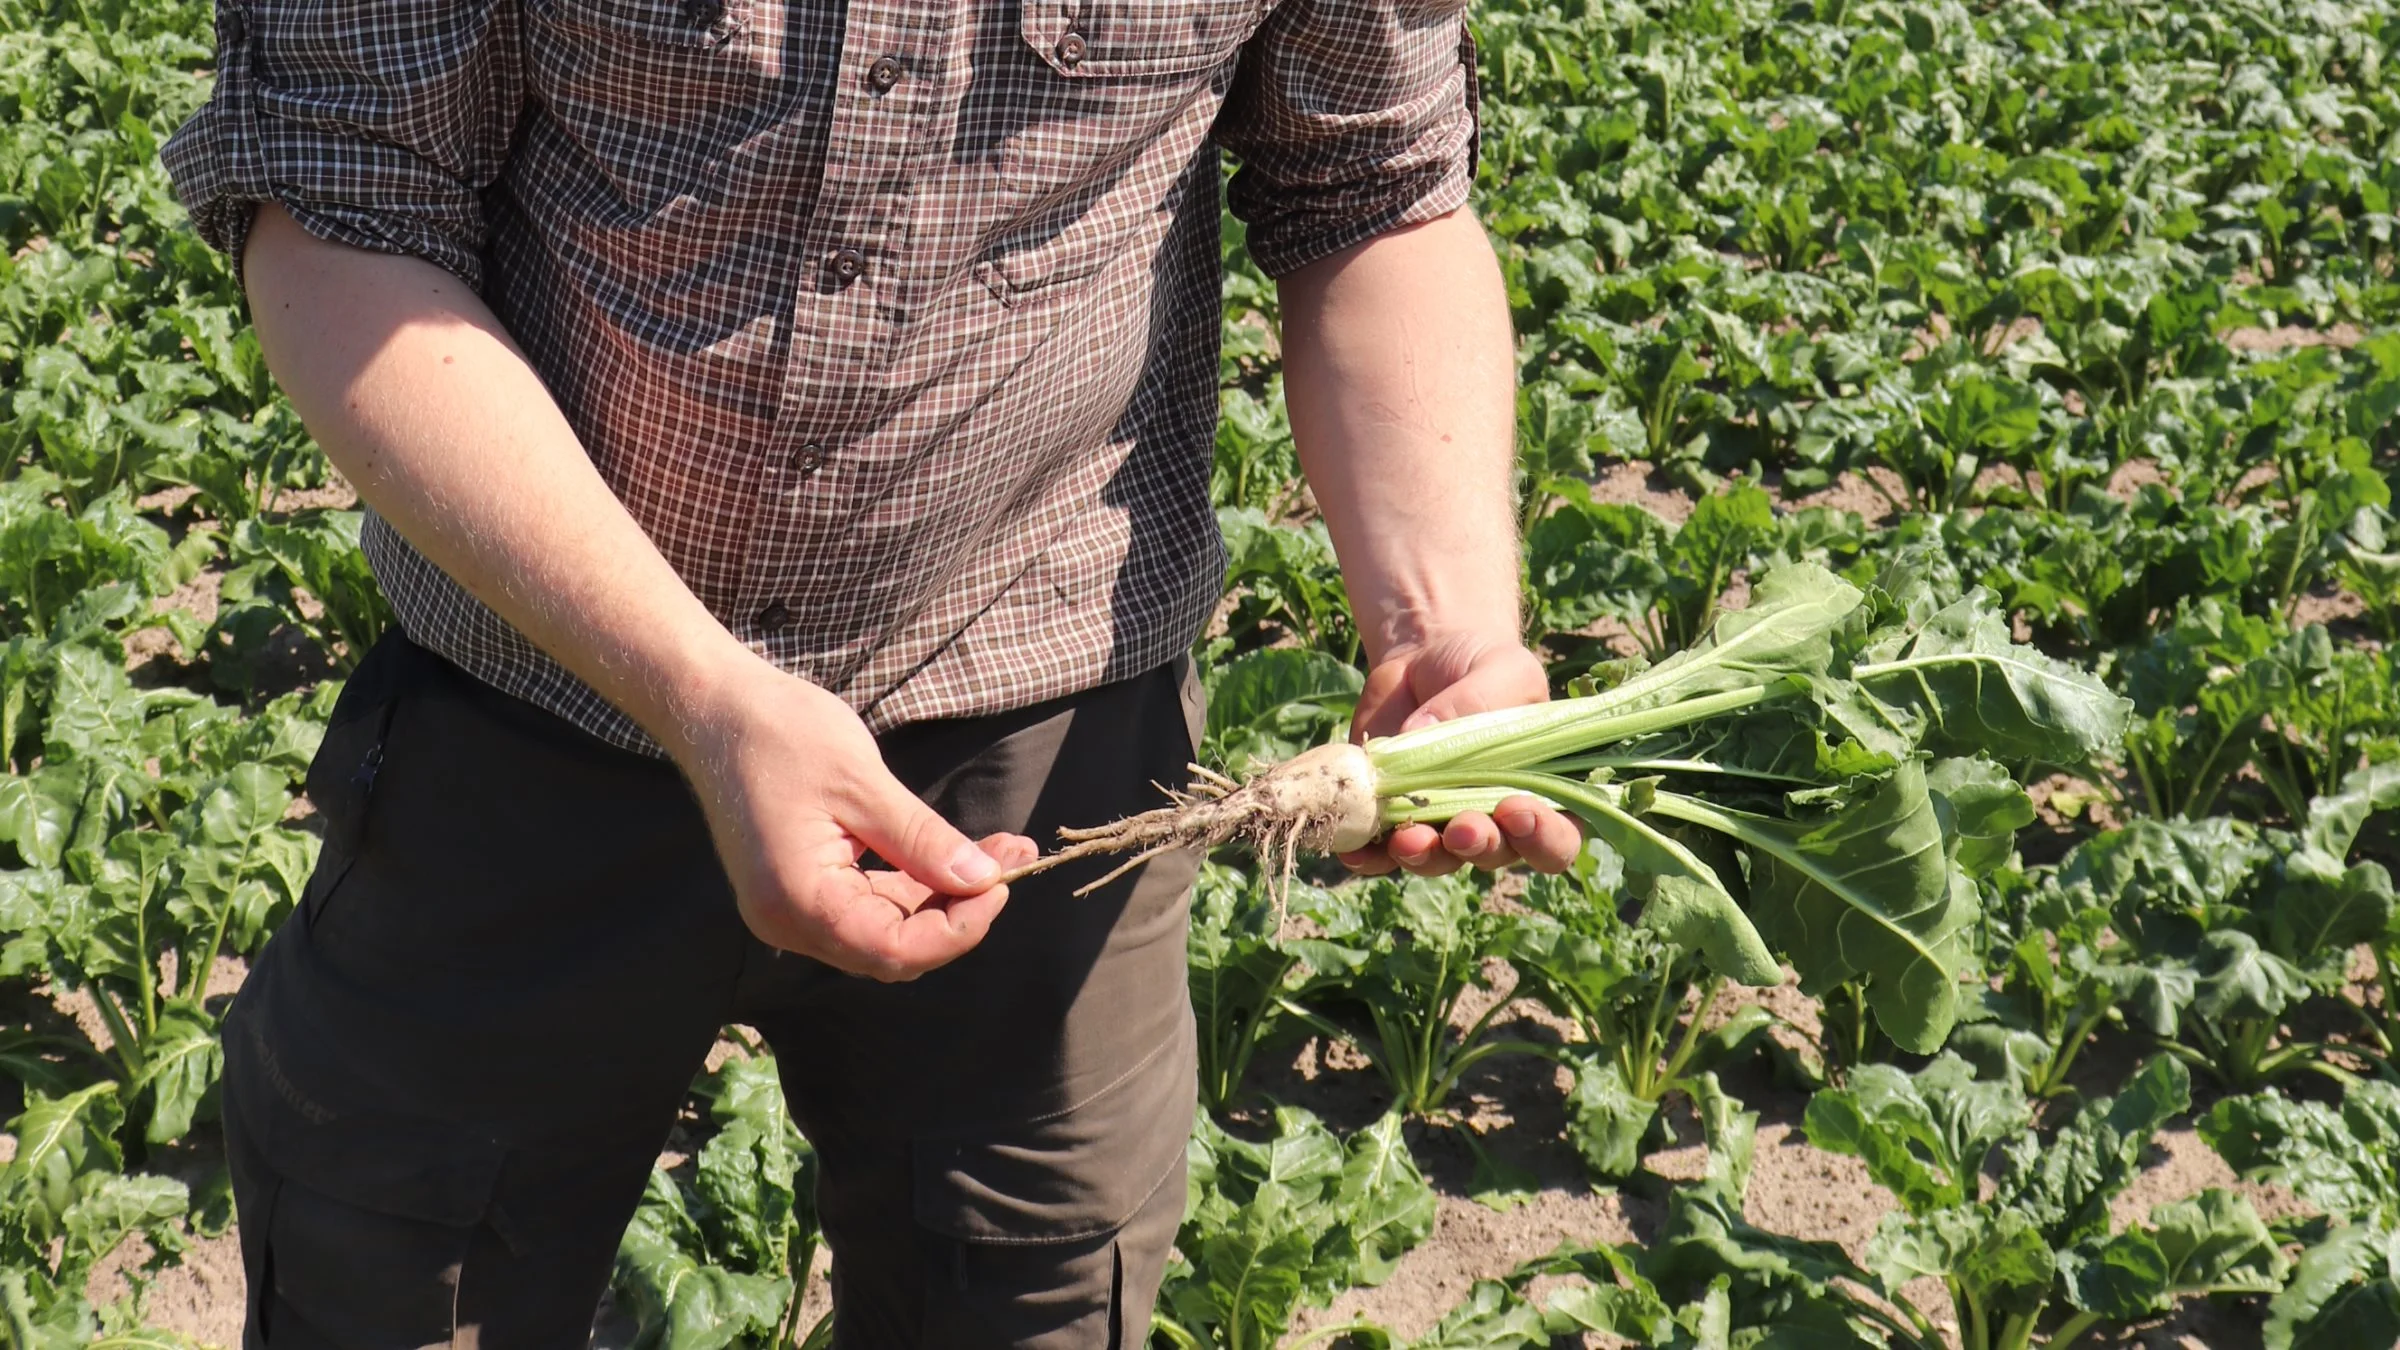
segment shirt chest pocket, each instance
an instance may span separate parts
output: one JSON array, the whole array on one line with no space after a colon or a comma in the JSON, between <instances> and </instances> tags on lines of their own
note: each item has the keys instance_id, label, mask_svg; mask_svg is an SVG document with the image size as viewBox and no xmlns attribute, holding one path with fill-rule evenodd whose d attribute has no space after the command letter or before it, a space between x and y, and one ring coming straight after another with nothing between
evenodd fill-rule
<instances>
[{"instance_id":1,"label":"shirt chest pocket","mask_svg":"<svg viewBox=\"0 0 2400 1350\"><path fill-rule=\"evenodd\" d=\"M762 0L528 0L527 72L532 91L548 115L547 130L562 140L614 198L617 213L645 217L683 196L706 192L752 141L786 115L794 88L783 67L780 7Z\"/></svg>"},{"instance_id":2,"label":"shirt chest pocket","mask_svg":"<svg viewBox=\"0 0 2400 1350\"><path fill-rule=\"evenodd\" d=\"M969 98L1001 133L1002 166L1009 188L1034 193L1104 170L1199 107L1210 118L1230 83L1238 53L1270 8L1269 0L998 0L1017 9L1015 51L978 74Z\"/></svg>"},{"instance_id":3,"label":"shirt chest pocket","mask_svg":"<svg viewBox=\"0 0 2400 1350\"><path fill-rule=\"evenodd\" d=\"M1004 300L1014 304L1037 290L1088 275L1112 259L1130 231L1162 227L1161 214L1173 210L1187 163L1201 147L1233 77L1241 49L1270 11L1274 0L998 0L1016 13L1008 54L979 72L962 125L989 139L984 148L1002 211L991 226L982 274Z\"/></svg>"}]
</instances>

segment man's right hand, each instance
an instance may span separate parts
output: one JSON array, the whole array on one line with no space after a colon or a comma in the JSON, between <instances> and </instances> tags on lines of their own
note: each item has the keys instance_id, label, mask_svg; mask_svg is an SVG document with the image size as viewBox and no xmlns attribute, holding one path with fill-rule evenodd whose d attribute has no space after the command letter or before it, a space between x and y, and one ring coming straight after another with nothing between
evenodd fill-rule
<instances>
[{"instance_id":1,"label":"man's right hand","mask_svg":"<svg viewBox=\"0 0 2400 1350\"><path fill-rule=\"evenodd\" d=\"M670 748L699 794L745 922L762 941L884 982L910 980L973 949L1007 900L1007 887L992 883L1003 869L1033 860L1039 849L1023 836L1000 834L970 842L890 774L869 731L848 706L820 687L753 659L737 662L689 709ZM870 850L898 871L861 869L859 860Z\"/></svg>"},{"instance_id":2,"label":"man's right hand","mask_svg":"<svg viewBox=\"0 0 2400 1350\"><path fill-rule=\"evenodd\" d=\"M1007 897L989 879L1033 854L1031 841L999 835L974 846L892 778L864 724L831 693L777 670L737 642L695 596L606 483L525 356L482 300L430 262L316 239L274 203L260 206L249 235L245 280L264 354L310 430L364 499L427 558L662 741L698 790L746 922L762 940L880 980L908 980L975 947ZM857 863L870 849L900 871L864 871Z\"/></svg>"}]
</instances>

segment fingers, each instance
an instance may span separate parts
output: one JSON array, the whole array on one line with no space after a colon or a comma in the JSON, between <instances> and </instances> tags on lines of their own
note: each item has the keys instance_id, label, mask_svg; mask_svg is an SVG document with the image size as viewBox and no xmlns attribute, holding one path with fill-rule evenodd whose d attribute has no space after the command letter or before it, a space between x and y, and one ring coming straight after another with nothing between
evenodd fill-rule
<instances>
[{"instance_id":1,"label":"fingers","mask_svg":"<svg viewBox=\"0 0 2400 1350\"><path fill-rule=\"evenodd\" d=\"M845 970L887 982L906 981L953 961L978 945L1005 904L1008 888L998 885L968 897L941 896L894 872L850 872L819 898L832 907L828 951L810 953Z\"/></svg>"},{"instance_id":2,"label":"fingers","mask_svg":"<svg viewBox=\"0 0 2400 1350\"><path fill-rule=\"evenodd\" d=\"M1382 843L1339 856L1345 866L1364 876L1385 875L1398 870L1421 876L1444 876L1465 865L1493 871L1522 862L1538 871L1556 873L1572 865L1583 844L1581 830L1572 818L1524 794L1503 800L1490 815L1468 812L1455 817L1438 831L1429 825L1413 824L1398 827Z\"/></svg>"},{"instance_id":3,"label":"fingers","mask_svg":"<svg viewBox=\"0 0 2400 1350\"><path fill-rule=\"evenodd\" d=\"M1522 862L1540 872L1558 873L1570 866L1583 845L1582 833L1573 819L1525 794L1504 799L1490 815L1474 812L1461 813L1446 824L1440 836L1441 848L1464 864L1487 870L1496 870Z\"/></svg>"},{"instance_id":4,"label":"fingers","mask_svg":"<svg viewBox=\"0 0 2400 1350\"><path fill-rule=\"evenodd\" d=\"M788 904L745 907L745 918L763 941L813 958L847 972L887 982L910 980L963 956L981 942L1009 898L1006 886L990 886L968 896L945 895L902 873L882 870L862 871L848 859L823 857L805 880L787 887ZM974 844L998 866L1009 867L1032 861L1039 850L1024 837L1000 832Z\"/></svg>"},{"instance_id":5,"label":"fingers","mask_svg":"<svg viewBox=\"0 0 2400 1350\"><path fill-rule=\"evenodd\" d=\"M988 889L1005 865L988 847L969 840L878 765L854 788L853 806L839 823L894 868L933 891L950 896L971 896ZM1002 834L992 839L1016 839Z\"/></svg>"},{"instance_id":6,"label":"fingers","mask_svg":"<svg viewBox=\"0 0 2400 1350\"><path fill-rule=\"evenodd\" d=\"M1443 827L1440 844L1451 855L1465 864L1488 870L1497 870L1518 861L1516 851L1493 817L1480 812L1466 812L1455 817Z\"/></svg>"},{"instance_id":7,"label":"fingers","mask_svg":"<svg viewBox=\"0 0 2400 1350\"><path fill-rule=\"evenodd\" d=\"M1491 815L1500 832L1505 835L1517 858L1539 872L1556 873L1567 870L1581 850L1584 838L1576 820L1557 810L1542 806L1532 796L1517 796L1503 800Z\"/></svg>"},{"instance_id":8,"label":"fingers","mask_svg":"<svg viewBox=\"0 0 2400 1350\"><path fill-rule=\"evenodd\" d=\"M1377 876L1386 875L1399 869L1386 844L1371 844L1368 848L1337 854L1339 861L1351 871L1363 876Z\"/></svg>"},{"instance_id":9,"label":"fingers","mask_svg":"<svg viewBox=\"0 0 2400 1350\"><path fill-rule=\"evenodd\" d=\"M1549 694L1541 660L1517 640L1473 633L1456 633L1427 645L1388 655L1370 672L1354 711L1353 740L1400 733L1483 712L1543 702ZM1574 820L1525 796L1504 800L1491 814L1463 813L1439 831L1423 824L1398 827L1381 845L1342 855L1344 864L1363 875L1383 875L1399 869L1416 875L1439 876L1466 865L1493 870L1522 862L1547 873L1565 870L1581 849L1582 835Z\"/></svg>"},{"instance_id":10,"label":"fingers","mask_svg":"<svg viewBox=\"0 0 2400 1350\"><path fill-rule=\"evenodd\" d=\"M1446 877L1464 866L1464 860L1442 846L1442 833L1428 824L1405 824L1397 827L1382 845L1342 854L1342 861L1371 878L1399 870L1418 877Z\"/></svg>"},{"instance_id":11,"label":"fingers","mask_svg":"<svg viewBox=\"0 0 2400 1350\"><path fill-rule=\"evenodd\" d=\"M864 893L845 888L836 894L837 911L832 936L841 950L831 964L885 982L910 981L963 955L981 942L1008 899L1008 887L999 884L966 896L942 894L899 872L853 872L865 882ZM1021 865L1038 857L1038 847L1022 836L995 832L973 844L1001 869Z\"/></svg>"},{"instance_id":12,"label":"fingers","mask_svg":"<svg viewBox=\"0 0 2400 1350\"><path fill-rule=\"evenodd\" d=\"M1004 870L1028 864L1038 859L1040 851L1038 845L1030 838L1012 833L996 832L977 840L977 846L986 853Z\"/></svg>"},{"instance_id":13,"label":"fingers","mask_svg":"<svg viewBox=\"0 0 2400 1350\"><path fill-rule=\"evenodd\" d=\"M1543 701L1548 695L1547 681L1540 659L1512 637L1461 631L1417 647L1391 652L1371 670L1353 713L1353 739L1390 735L1465 714Z\"/></svg>"}]
</instances>

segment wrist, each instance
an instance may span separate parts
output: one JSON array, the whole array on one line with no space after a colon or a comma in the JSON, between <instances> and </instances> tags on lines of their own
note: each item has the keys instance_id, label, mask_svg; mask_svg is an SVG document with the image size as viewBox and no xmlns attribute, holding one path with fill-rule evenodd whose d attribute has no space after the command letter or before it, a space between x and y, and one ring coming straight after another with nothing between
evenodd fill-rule
<instances>
[{"instance_id":1,"label":"wrist","mask_svg":"<svg viewBox=\"0 0 2400 1350\"><path fill-rule=\"evenodd\" d=\"M1361 640L1371 665L1399 656L1452 644L1478 647L1523 646L1523 635L1512 596L1505 605L1494 605L1479 613L1449 615L1419 610L1399 611L1371 627L1362 622Z\"/></svg>"},{"instance_id":2,"label":"wrist","mask_svg":"<svg viewBox=\"0 0 2400 1350\"><path fill-rule=\"evenodd\" d=\"M1480 550L1462 549L1451 560L1451 566L1437 570L1424 565L1432 559L1414 558L1407 567L1391 561L1382 566L1346 569L1355 619L1363 647L1372 665L1393 655L1458 640L1474 639L1494 643L1522 645L1521 592L1514 550L1501 557L1485 557Z\"/></svg>"},{"instance_id":3,"label":"wrist","mask_svg":"<svg viewBox=\"0 0 2400 1350\"><path fill-rule=\"evenodd\" d=\"M722 751L748 711L759 705L762 682L792 678L726 634L721 641L702 641L652 681L657 699L654 712L640 719L670 757L690 775L722 759Z\"/></svg>"}]
</instances>

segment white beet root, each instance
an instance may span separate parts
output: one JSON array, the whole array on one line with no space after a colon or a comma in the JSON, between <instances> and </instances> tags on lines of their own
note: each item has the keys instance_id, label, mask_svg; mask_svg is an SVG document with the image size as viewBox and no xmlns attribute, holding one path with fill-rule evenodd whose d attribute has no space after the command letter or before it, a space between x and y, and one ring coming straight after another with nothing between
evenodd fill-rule
<instances>
[{"instance_id":1,"label":"white beet root","mask_svg":"<svg viewBox=\"0 0 2400 1350\"><path fill-rule=\"evenodd\" d=\"M1380 807L1375 788L1376 776L1366 752L1354 745L1343 743L1314 748L1252 780L1269 810L1290 819L1305 819L1312 825L1312 835L1299 840L1302 847L1339 853L1361 849L1381 832Z\"/></svg>"},{"instance_id":2,"label":"white beet root","mask_svg":"<svg viewBox=\"0 0 2400 1350\"><path fill-rule=\"evenodd\" d=\"M1366 753L1352 744L1317 747L1238 782L1194 764L1195 781L1186 791L1169 791L1173 804L1095 828L1060 830L1069 847L1002 875L1010 882L1076 858L1108 853L1134 854L1115 870L1077 891L1086 894L1150 858L1174 850L1208 848L1240 838L1251 842L1264 858L1280 857L1287 877L1298 851L1347 852L1367 845L1382 830L1375 772Z\"/></svg>"}]
</instances>

